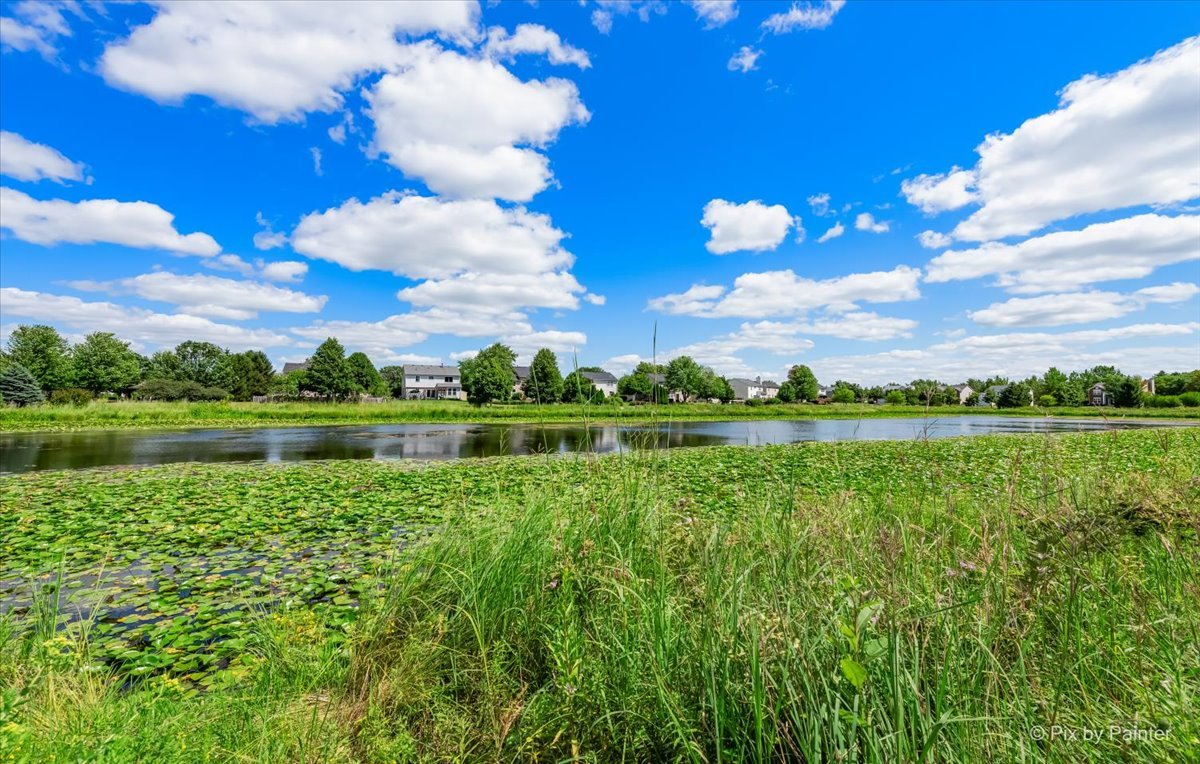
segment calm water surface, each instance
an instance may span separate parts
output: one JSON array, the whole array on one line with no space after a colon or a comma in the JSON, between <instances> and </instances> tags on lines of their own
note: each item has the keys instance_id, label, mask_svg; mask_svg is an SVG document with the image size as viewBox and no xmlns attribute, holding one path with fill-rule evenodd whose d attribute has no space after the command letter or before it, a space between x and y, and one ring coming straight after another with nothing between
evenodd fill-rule
<instances>
[{"instance_id":1,"label":"calm water surface","mask_svg":"<svg viewBox=\"0 0 1200 764\"><path fill-rule=\"evenodd\" d=\"M668 425L607 425L465 424L407 424L286 427L253 429L129 430L35 433L0 433L0 474L119 465L147 465L183 462L278 462L330 459L429 460L584 451L603 453L651 446L668 447L777 444L803 441L900 440L1000 433L1051 433L1187 425L1179 422L1082 419L1023 418L973 415L926 420L915 418L875 419L769 420L706 422L675 422Z\"/></svg>"}]
</instances>

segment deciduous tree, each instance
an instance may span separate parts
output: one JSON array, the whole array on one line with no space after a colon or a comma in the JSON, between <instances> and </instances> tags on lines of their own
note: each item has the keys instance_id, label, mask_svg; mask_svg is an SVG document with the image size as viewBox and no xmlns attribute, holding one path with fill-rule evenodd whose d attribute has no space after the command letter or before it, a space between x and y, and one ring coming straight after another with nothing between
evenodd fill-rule
<instances>
[{"instance_id":1,"label":"deciduous tree","mask_svg":"<svg viewBox=\"0 0 1200 764\"><path fill-rule=\"evenodd\" d=\"M306 387L321 396L331 400L346 400L358 390L345 355L344 348L336 338L330 337L321 344L310 358L305 380Z\"/></svg>"},{"instance_id":2,"label":"deciduous tree","mask_svg":"<svg viewBox=\"0 0 1200 764\"><path fill-rule=\"evenodd\" d=\"M474 358L462 361L459 365L463 390L467 393L468 401L475 405L482 405L489 402L509 400L512 396L516 377L513 368L516 356L512 349L500 343L496 343L480 351Z\"/></svg>"},{"instance_id":3,"label":"deciduous tree","mask_svg":"<svg viewBox=\"0 0 1200 764\"><path fill-rule=\"evenodd\" d=\"M76 381L79 385L95 394L103 392L125 393L138 383L141 369L138 357L129 347L128 343L120 340L113 333L97 332L89 335L73 351Z\"/></svg>"},{"instance_id":4,"label":"deciduous tree","mask_svg":"<svg viewBox=\"0 0 1200 764\"><path fill-rule=\"evenodd\" d=\"M8 352L11 360L25 368L33 377L43 392L71 386L72 367L69 343L52 327L45 325L22 326L13 330L8 341Z\"/></svg>"},{"instance_id":5,"label":"deciduous tree","mask_svg":"<svg viewBox=\"0 0 1200 764\"><path fill-rule=\"evenodd\" d=\"M819 385L815 376L809 367L805 365L793 365L788 372L788 379L796 389L796 400L804 402L815 401L819 394Z\"/></svg>"}]
</instances>

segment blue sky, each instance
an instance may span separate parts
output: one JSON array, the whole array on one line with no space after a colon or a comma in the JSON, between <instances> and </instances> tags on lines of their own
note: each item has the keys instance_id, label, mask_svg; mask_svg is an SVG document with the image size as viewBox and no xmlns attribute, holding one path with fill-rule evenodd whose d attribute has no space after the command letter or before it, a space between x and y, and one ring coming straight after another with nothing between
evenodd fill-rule
<instances>
[{"instance_id":1,"label":"blue sky","mask_svg":"<svg viewBox=\"0 0 1200 764\"><path fill-rule=\"evenodd\" d=\"M728 375L780 377L791 363L809 363L821 378L879 383L930 376L946 380L1113 363L1133 373L1200 366L1200 9L1196 3L607 2L547 3L74 5L25 1L1 6L0 327L45 321L73 336L113 330L145 353L192 337L297 361L331 333L380 364L453 360L499 338L527 357L541 345L619 373L651 355L655 324L659 358L686 353Z\"/></svg>"}]
</instances>

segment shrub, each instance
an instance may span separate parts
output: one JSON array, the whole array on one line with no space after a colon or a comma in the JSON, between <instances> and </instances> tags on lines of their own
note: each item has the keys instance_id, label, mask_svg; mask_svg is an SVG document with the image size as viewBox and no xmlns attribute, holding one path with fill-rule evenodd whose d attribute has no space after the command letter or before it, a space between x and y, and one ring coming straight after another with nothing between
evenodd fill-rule
<instances>
[{"instance_id":1,"label":"shrub","mask_svg":"<svg viewBox=\"0 0 1200 764\"><path fill-rule=\"evenodd\" d=\"M1044 407L1052 407L1058 403L1053 395L1046 394L1039 397L1038 400L1038 405Z\"/></svg>"},{"instance_id":2,"label":"shrub","mask_svg":"<svg viewBox=\"0 0 1200 764\"><path fill-rule=\"evenodd\" d=\"M1176 408L1183 405L1178 395L1154 395L1145 397L1143 402L1146 407L1155 408Z\"/></svg>"},{"instance_id":3,"label":"shrub","mask_svg":"<svg viewBox=\"0 0 1200 764\"><path fill-rule=\"evenodd\" d=\"M761 406L765 403L760 399L749 399L745 401L745 405L754 407L757 406Z\"/></svg>"},{"instance_id":4,"label":"shrub","mask_svg":"<svg viewBox=\"0 0 1200 764\"><path fill-rule=\"evenodd\" d=\"M907 397L903 391L899 390L892 390L887 393L885 397L886 403L892 405L905 405L907 402Z\"/></svg>"},{"instance_id":5,"label":"shrub","mask_svg":"<svg viewBox=\"0 0 1200 764\"><path fill-rule=\"evenodd\" d=\"M147 380L139 385L135 393L135 397L145 400L176 401L180 400L199 401L216 401L223 400L229 397L230 393L222 388L205 386L189 381L155 378Z\"/></svg>"},{"instance_id":6,"label":"shrub","mask_svg":"<svg viewBox=\"0 0 1200 764\"><path fill-rule=\"evenodd\" d=\"M1181 404L1186 407L1200 407L1200 392L1196 392L1187 392L1179 396Z\"/></svg>"},{"instance_id":7,"label":"shrub","mask_svg":"<svg viewBox=\"0 0 1200 764\"><path fill-rule=\"evenodd\" d=\"M93 396L90 391L82 388L65 388L52 391L50 398L50 403L57 405L85 406L92 401Z\"/></svg>"}]
</instances>

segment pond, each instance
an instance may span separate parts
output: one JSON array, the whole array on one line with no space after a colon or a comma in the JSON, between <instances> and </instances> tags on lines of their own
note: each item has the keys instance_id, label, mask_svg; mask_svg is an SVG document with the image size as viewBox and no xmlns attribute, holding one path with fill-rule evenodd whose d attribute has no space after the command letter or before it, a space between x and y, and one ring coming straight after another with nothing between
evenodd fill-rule
<instances>
[{"instance_id":1,"label":"pond","mask_svg":"<svg viewBox=\"0 0 1200 764\"><path fill-rule=\"evenodd\" d=\"M601 453L649 447L687 447L717 445L763 445L806 441L903 440L1001 433L1053 433L1189 425L1181 422L1134 420L1071 419L971 415L930 419L901 418L796 420L696 421L630 425L446 424L401 424L171 430L117 430L33 433L0 433L0 475L31 471L186 462L284 462L333 459L430 460L587 451Z\"/></svg>"}]
</instances>

